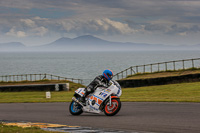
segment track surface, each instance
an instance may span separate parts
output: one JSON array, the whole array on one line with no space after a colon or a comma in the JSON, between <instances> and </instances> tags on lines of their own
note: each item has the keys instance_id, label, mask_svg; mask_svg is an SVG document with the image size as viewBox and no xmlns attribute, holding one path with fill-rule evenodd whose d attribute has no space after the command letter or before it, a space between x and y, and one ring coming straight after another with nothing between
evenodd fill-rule
<instances>
[{"instance_id":1,"label":"track surface","mask_svg":"<svg viewBox=\"0 0 200 133\"><path fill-rule=\"evenodd\" d=\"M143 131L148 132L186 133L195 133L200 132L200 103L160 103L138 102L123 102L122 107L120 111L116 116L112 117L105 116L104 114L97 115L95 114L84 113L79 116L72 116L69 112L68 108L70 103L10 103L0 104L0 120L20 121L35 122L40 122L60 124L64 124L74 126L82 126L98 128L110 129L114 129L126 131L141 132Z\"/></svg>"}]
</instances>

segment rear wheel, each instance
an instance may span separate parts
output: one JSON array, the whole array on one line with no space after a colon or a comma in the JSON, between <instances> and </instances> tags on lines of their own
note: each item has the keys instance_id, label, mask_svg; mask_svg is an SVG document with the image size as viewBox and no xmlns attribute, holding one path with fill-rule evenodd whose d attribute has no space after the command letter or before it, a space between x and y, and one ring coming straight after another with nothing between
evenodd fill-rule
<instances>
[{"instance_id":1,"label":"rear wheel","mask_svg":"<svg viewBox=\"0 0 200 133\"><path fill-rule=\"evenodd\" d=\"M117 114L121 108L121 102L119 98L115 98L111 100L111 103L113 104L109 105L109 100L107 101L105 106L104 109L104 113L108 116L113 116Z\"/></svg>"},{"instance_id":2,"label":"rear wheel","mask_svg":"<svg viewBox=\"0 0 200 133\"><path fill-rule=\"evenodd\" d=\"M82 106L76 102L74 101L72 101L69 107L69 110L72 115L81 115L79 114L83 113L82 108Z\"/></svg>"}]
</instances>

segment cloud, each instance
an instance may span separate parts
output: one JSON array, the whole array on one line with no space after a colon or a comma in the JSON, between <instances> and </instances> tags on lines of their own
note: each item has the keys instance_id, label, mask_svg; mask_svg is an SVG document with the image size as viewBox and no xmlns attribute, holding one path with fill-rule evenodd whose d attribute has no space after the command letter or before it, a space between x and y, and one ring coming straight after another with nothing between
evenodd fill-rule
<instances>
[{"instance_id":1,"label":"cloud","mask_svg":"<svg viewBox=\"0 0 200 133\"><path fill-rule=\"evenodd\" d=\"M194 40L193 35L200 34L200 1L196 0L56 0L11 0L0 0L0 37L6 36L26 37L37 37L43 39L44 37L57 36L57 38L63 36L72 35L73 37L81 35L90 34L98 36L120 36L124 37L129 36L136 39L145 36L149 37L150 41L155 39L158 35L168 37L180 37L187 36L188 38L192 36L192 40Z\"/></svg>"},{"instance_id":2,"label":"cloud","mask_svg":"<svg viewBox=\"0 0 200 133\"><path fill-rule=\"evenodd\" d=\"M56 22L60 27L64 29L64 33L65 32L73 33L77 35L86 34L92 34L96 35L105 34L109 35L122 34L130 34L135 32L135 30L128 26L128 24L112 20L108 19L109 18L105 18L103 19L93 19L87 20L81 19L67 20L60 20Z\"/></svg>"},{"instance_id":3,"label":"cloud","mask_svg":"<svg viewBox=\"0 0 200 133\"><path fill-rule=\"evenodd\" d=\"M24 23L26 25L30 27L36 27L36 25L34 21L30 19L21 19L20 21Z\"/></svg>"},{"instance_id":4,"label":"cloud","mask_svg":"<svg viewBox=\"0 0 200 133\"><path fill-rule=\"evenodd\" d=\"M20 37L18 38L26 37L27 36L25 32L21 31L15 31L15 28L11 28L13 29L10 29L10 31L6 33L6 35L11 36Z\"/></svg>"},{"instance_id":5,"label":"cloud","mask_svg":"<svg viewBox=\"0 0 200 133\"><path fill-rule=\"evenodd\" d=\"M44 27L41 26L41 27L34 28L32 31L36 34L33 35L40 36L44 36L48 31L48 29Z\"/></svg>"},{"instance_id":6,"label":"cloud","mask_svg":"<svg viewBox=\"0 0 200 133\"><path fill-rule=\"evenodd\" d=\"M14 28L13 29L13 24L10 28L9 32L6 32L6 35L16 35L17 37L17 31L22 31L25 33L24 36L43 36L49 34L47 33L53 34L51 33L59 34L63 34L68 33L73 34L78 36L81 35L89 34L96 35L125 35L132 34L137 32L138 31L131 27L125 22L121 22L109 19L110 18L96 19L51 19L43 18L36 16L37 17L32 17L24 19L15 20L14 24ZM22 34L21 37L23 36Z\"/></svg>"}]
</instances>

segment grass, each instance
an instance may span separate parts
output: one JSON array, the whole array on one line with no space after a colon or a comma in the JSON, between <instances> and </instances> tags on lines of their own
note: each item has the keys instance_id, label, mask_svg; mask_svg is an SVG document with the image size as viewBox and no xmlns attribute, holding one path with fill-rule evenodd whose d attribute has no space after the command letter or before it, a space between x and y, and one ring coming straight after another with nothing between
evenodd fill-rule
<instances>
[{"instance_id":1,"label":"grass","mask_svg":"<svg viewBox=\"0 0 200 133\"><path fill-rule=\"evenodd\" d=\"M58 133L60 132L45 131L37 127L31 127L25 128L14 126L9 126L3 125L1 122L0 124L0 133Z\"/></svg>"},{"instance_id":2,"label":"grass","mask_svg":"<svg viewBox=\"0 0 200 133\"><path fill-rule=\"evenodd\" d=\"M51 92L51 98L46 99L46 92L42 91L38 91L34 92L0 92L0 103L28 103L45 102L67 102L71 101L71 99L74 93L73 91L66 92L66 91L55 92Z\"/></svg>"},{"instance_id":3,"label":"grass","mask_svg":"<svg viewBox=\"0 0 200 133\"><path fill-rule=\"evenodd\" d=\"M128 101L133 102L185 102L200 102L200 82L194 82L192 83L187 83L175 84L156 86L141 87L135 88L123 88L122 92L121 101L128 102ZM51 92L51 99L46 99L46 93L44 92L0 92L0 103L12 103L41 102L70 102L72 97L73 97L74 91L68 91L70 92L63 91L61 92Z\"/></svg>"},{"instance_id":4,"label":"grass","mask_svg":"<svg viewBox=\"0 0 200 133\"><path fill-rule=\"evenodd\" d=\"M129 79L141 79L154 78L165 77L178 76L190 74L199 74L200 72L200 68L190 68L186 69L174 70L162 71L150 73L149 72L143 73L138 73L134 75L128 75L127 78L122 79L124 80Z\"/></svg>"},{"instance_id":5,"label":"grass","mask_svg":"<svg viewBox=\"0 0 200 133\"><path fill-rule=\"evenodd\" d=\"M123 89L123 95L121 98L122 101L141 102L200 102L200 82L195 82L191 83L187 83L175 84L156 86L142 87L135 88L131 88Z\"/></svg>"}]
</instances>

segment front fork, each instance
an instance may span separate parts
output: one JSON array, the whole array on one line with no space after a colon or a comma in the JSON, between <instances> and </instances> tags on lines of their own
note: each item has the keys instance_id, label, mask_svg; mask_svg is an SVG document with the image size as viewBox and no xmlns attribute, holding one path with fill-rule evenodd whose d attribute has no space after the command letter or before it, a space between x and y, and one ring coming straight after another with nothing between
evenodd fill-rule
<instances>
[{"instance_id":1,"label":"front fork","mask_svg":"<svg viewBox=\"0 0 200 133\"><path fill-rule=\"evenodd\" d=\"M112 98L118 98L120 97L110 95L109 98L109 105L107 106L112 106Z\"/></svg>"},{"instance_id":2,"label":"front fork","mask_svg":"<svg viewBox=\"0 0 200 133\"><path fill-rule=\"evenodd\" d=\"M112 100L110 95L109 97L109 105L107 106L111 106L112 105L112 101L110 100Z\"/></svg>"}]
</instances>

